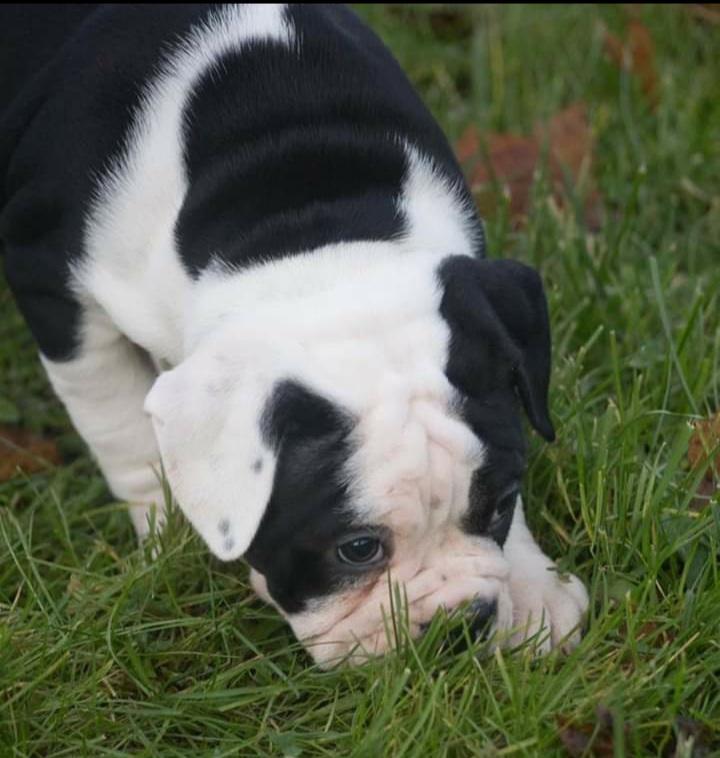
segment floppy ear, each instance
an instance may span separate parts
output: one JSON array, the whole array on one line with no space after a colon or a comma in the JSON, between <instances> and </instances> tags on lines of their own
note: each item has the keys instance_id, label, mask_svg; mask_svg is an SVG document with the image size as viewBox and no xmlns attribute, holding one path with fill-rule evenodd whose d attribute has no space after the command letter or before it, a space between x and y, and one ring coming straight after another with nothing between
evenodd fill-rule
<instances>
[{"instance_id":1,"label":"floppy ear","mask_svg":"<svg viewBox=\"0 0 720 758\"><path fill-rule=\"evenodd\" d=\"M241 364L205 350L188 358L176 368L160 375L146 398L145 409L151 416L169 484L182 510L216 556L224 560L236 559L245 553L256 532L271 494L276 460L274 451L263 438L261 420L265 400L271 389L271 378L247 361Z\"/></svg>"},{"instance_id":2,"label":"floppy ear","mask_svg":"<svg viewBox=\"0 0 720 758\"><path fill-rule=\"evenodd\" d=\"M453 359L452 352L448 363L450 380L464 391L478 396L495 388L493 383L503 372L499 367L505 367L510 374L502 380L511 382L518 394L531 424L546 440L552 441L555 435L548 407L548 395L551 361L551 342L548 310L541 279L534 269L514 261L477 259L465 256L453 256L443 261L438 273L444 289L440 310L453 332L454 348L474 355Z\"/></svg>"}]
</instances>

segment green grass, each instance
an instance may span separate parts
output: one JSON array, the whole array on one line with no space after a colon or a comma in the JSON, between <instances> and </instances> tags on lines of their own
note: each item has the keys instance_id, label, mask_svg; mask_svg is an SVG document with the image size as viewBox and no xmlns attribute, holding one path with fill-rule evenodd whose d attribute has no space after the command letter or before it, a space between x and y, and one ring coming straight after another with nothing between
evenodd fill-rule
<instances>
[{"instance_id":1,"label":"green grass","mask_svg":"<svg viewBox=\"0 0 720 758\"><path fill-rule=\"evenodd\" d=\"M688 506L698 477L684 466L691 419L720 409L720 31L673 7L647 7L641 12L656 45L661 98L655 113L648 108L636 83L603 59L598 23L620 32L625 20L620 7L518 6L468 9L444 27L425 10L372 6L361 11L391 46L452 139L471 121L488 130L522 132L576 100L586 101L597 141L595 172L608 209L605 225L591 238L575 213L553 214L540 181L528 226L518 232L502 213L487 224L492 255L517 258L539 267L546 281L554 332L552 406L559 440L549 447L534 439L526 492L531 525L547 552L585 579L592 597L588 634L575 653L538 660L502 653L483 659L442 649L436 633L362 669L323 672L314 667L276 614L251 597L243 566L216 563L178 517L174 519L155 562L138 549L122 505L115 503L43 377L33 345L4 285L0 285L0 416L58 439L67 464L57 470L0 484L0 755L357 755L563 755L559 724L594 725L598 706L612 712L615 755L673 755L680 717L705 725L704 743L720 751L720 660L719 503L694 513Z\"/></svg>"}]
</instances>

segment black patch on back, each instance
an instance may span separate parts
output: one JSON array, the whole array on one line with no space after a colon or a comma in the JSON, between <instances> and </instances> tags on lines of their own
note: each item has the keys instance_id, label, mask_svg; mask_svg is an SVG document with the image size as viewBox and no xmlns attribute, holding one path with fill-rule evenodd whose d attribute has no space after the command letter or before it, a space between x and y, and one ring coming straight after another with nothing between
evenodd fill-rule
<instances>
[{"instance_id":1,"label":"black patch on back","mask_svg":"<svg viewBox=\"0 0 720 758\"><path fill-rule=\"evenodd\" d=\"M437 273L444 290L439 311L451 330L446 375L459 394L459 413L486 448L486 461L472 476L469 507L464 524L467 531L476 534L488 534L503 545L510 527L516 498L525 468L526 449L521 418L524 409L533 426L547 439L552 440L554 433L547 406L550 365L550 333L547 307L540 278L531 268L515 262L479 260L463 256L452 256L443 261Z\"/></svg>"},{"instance_id":2,"label":"black patch on back","mask_svg":"<svg viewBox=\"0 0 720 758\"><path fill-rule=\"evenodd\" d=\"M241 52L228 54L202 78L186 108L186 160L191 185L175 228L181 256L189 272L196 276L215 258L241 267L343 241L390 240L404 233L404 220L397 205L407 167L401 138L406 138L433 158L439 170L456 185L469 208L473 207L451 147L392 56L376 36L346 7L327 5L295 5L286 11L298 41L290 48L278 42L250 42Z\"/></svg>"},{"instance_id":3,"label":"black patch on back","mask_svg":"<svg viewBox=\"0 0 720 758\"><path fill-rule=\"evenodd\" d=\"M337 540L351 529L353 522L348 500L347 462L353 451L351 436L355 423L351 415L327 399L314 393L296 381L283 381L276 386L266 406L261 423L264 437L278 455L272 494L259 528L244 557L250 565L264 575L270 595L288 613L297 613L303 609L308 598L328 595L349 577L335 561L335 547Z\"/></svg>"}]
</instances>

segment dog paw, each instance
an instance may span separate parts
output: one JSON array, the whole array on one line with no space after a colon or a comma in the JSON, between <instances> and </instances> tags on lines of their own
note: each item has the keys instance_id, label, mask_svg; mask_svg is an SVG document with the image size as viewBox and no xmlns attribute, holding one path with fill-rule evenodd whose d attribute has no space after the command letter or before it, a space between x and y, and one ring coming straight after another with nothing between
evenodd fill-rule
<instances>
[{"instance_id":1,"label":"dog paw","mask_svg":"<svg viewBox=\"0 0 720 758\"><path fill-rule=\"evenodd\" d=\"M567 653L579 644L583 619L588 608L588 595L584 585L575 575L560 575L552 563L543 561L520 572L512 572L510 580L510 589L513 605L513 620L509 644L514 647L530 639L537 654L545 654L558 647Z\"/></svg>"},{"instance_id":2,"label":"dog paw","mask_svg":"<svg viewBox=\"0 0 720 758\"><path fill-rule=\"evenodd\" d=\"M164 505L164 500L161 494L151 502L132 502L128 503L128 508L129 514L137 535L138 543L142 545L149 536L153 527L157 531L161 530L164 525L166 518L166 513Z\"/></svg>"}]
</instances>

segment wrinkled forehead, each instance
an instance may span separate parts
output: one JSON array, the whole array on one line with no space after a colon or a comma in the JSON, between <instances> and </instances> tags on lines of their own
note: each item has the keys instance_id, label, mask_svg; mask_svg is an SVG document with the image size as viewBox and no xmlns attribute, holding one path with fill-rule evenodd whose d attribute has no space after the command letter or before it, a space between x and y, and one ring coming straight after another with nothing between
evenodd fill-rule
<instances>
[{"instance_id":1,"label":"wrinkled forehead","mask_svg":"<svg viewBox=\"0 0 720 758\"><path fill-rule=\"evenodd\" d=\"M521 419L512 389L481 399L464 398L451 389L443 393L410 395L398 406L380 409L358 419L356 434L358 445L352 461L353 469L358 475L356 484L357 506L366 517L380 519L399 534L414 535L420 528L436 531L457 526L473 534L486 534L493 518L497 527L491 535L504 541L503 524L498 524L494 508L504 509L514 502L525 467L525 445Z\"/></svg>"}]
</instances>

